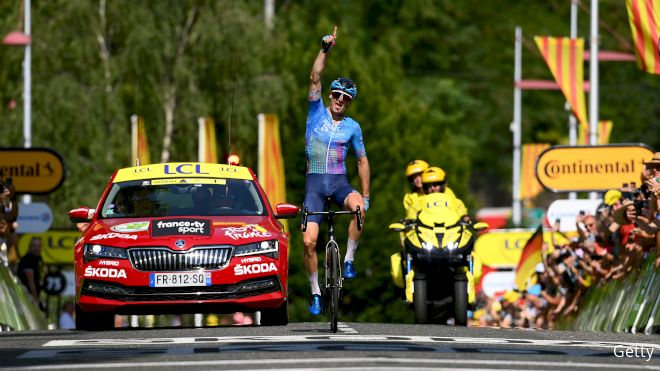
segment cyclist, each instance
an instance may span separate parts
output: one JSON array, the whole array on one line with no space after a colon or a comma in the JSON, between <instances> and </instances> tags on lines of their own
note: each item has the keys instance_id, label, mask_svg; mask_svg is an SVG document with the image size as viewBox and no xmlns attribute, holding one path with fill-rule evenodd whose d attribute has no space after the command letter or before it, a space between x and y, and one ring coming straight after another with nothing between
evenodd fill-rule
<instances>
[{"instance_id":1,"label":"cyclist","mask_svg":"<svg viewBox=\"0 0 660 371\"><path fill-rule=\"evenodd\" d=\"M403 200L403 204L405 212L405 219L410 219L414 220L419 209L418 206L419 198L425 194L422 185L422 173L429 168L429 164L425 161L421 160L413 160L407 165L405 173L410 185L411 192L405 194Z\"/></svg>"},{"instance_id":2,"label":"cyclist","mask_svg":"<svg viewBox=\"0 0 660 371\"><path fill-rule=\"evenodd\" d=\"M336 25L332 34L322 37L321 49L318 53L311 69L308 94L309 108L306 124L306 151L307 164L304 206L311 211L323 211L326 197L331 197L334 202L344 208L354 210L359 205L362 211L362 219L369 207L370 169L363 142L362 132L358 122L345 115L345 111L357 94L357 87L350 79L343 77L333 80L330 86L330 105L325 107L322 98L322 90L321 77L324 70L328 53L336 43ZM305 266L308 273L312 294L309 311L313 315L319 315L321 311L321 293L318 281L318 262L316 247L320 224L322 216L314 215L309 217L307 229L303 233ZM357 230L357 223L354 217L349 224L347 249L344 260L343 278L348 280L356 278L356 271L353 263L361 232ZM357 166L362 188L362 195L350 185L346 173L345 159L350 145L357 155Z\"/></svg>"}]
</instances>

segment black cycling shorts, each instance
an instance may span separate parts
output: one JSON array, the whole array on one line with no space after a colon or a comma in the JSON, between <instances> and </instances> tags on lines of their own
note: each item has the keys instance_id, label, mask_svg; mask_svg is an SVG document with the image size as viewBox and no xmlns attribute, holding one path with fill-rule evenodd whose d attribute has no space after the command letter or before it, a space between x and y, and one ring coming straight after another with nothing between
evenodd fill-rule
<instances>
[{"instance_id":1,"label":"black cycling shorts","mask_svg":"<svg viewBox=\"0 0 660 371\"><path fill-rule=\"evenodd\" d=\"M305 196L304 200L303 211L305 207L310 211L324 211L325 201L325 197L332 197L332 200L343 210L345 201L348 195L353 192L357 192L349 183L346 174L323 174L309 173L306 178ZM307 222L314 222L320 225L323 215L310 215Z\"/></svg>"}]
</instances>

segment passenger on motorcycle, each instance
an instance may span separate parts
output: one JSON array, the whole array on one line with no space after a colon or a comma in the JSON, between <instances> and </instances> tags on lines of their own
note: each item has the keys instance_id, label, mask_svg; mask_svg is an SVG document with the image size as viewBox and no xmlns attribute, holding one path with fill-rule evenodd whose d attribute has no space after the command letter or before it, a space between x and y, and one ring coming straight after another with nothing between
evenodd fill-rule
<instances>
[{"instance_id":1,"label":"passenger on motorcycle","mask_svg":"<svg viewBox=\"0 0 660 371\"><path fill-rule=\"evenodd\" d=\"M422 185L422 174L429 166L427 162L422 160L413 160L407 165L405 173L410 185L411 192L405 194L403 200L403 204L405 212L405 219L415 220L418 209L417 205L419 201L419 198L425 194Z\"/></svg>"}]
</instances>

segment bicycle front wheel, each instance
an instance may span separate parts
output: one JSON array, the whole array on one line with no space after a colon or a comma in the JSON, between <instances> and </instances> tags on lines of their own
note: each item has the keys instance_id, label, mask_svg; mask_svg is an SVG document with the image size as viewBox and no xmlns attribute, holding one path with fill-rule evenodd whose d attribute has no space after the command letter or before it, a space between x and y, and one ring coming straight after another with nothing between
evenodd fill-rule
<instances>
[{"instance_id":1,"label":"bicycle front wheel","mask_svg":"<svg viewBox=\"0 0 660 371\"><path fill-rule=\"evenodd\" d=\"M339 301L341 286L341 279L340 274L341 270L339 264L339 256L338 245L333 241L328 243L327 255L328 262L327 266L329 270L326 273L328 277L327 281L328 285L330 300L329 304L331 332L336 333L338 329L337 322L338 324L339 310Z\"/></svg>"}]
</instances>

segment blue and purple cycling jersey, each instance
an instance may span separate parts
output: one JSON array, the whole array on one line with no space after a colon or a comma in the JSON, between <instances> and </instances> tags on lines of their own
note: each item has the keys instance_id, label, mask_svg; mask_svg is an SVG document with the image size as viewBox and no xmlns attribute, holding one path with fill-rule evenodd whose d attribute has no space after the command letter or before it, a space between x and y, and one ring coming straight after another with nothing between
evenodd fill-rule
<instances>
[{"instance_id":1,"label":"blue and purple cycling jersey","mask_svg":"<svg viewBox=\"0 0 660 371\"><path fill-rule=\"evenodd\" d=\"M309 100L309 110L306 125L306 140L307 174L346 174L345 161L350 143L359 159L366 156L362 133L359 123L346 116L339 124L335 125L319 94L314 94L315 100Z\"/></svg>"}]
</instances>

